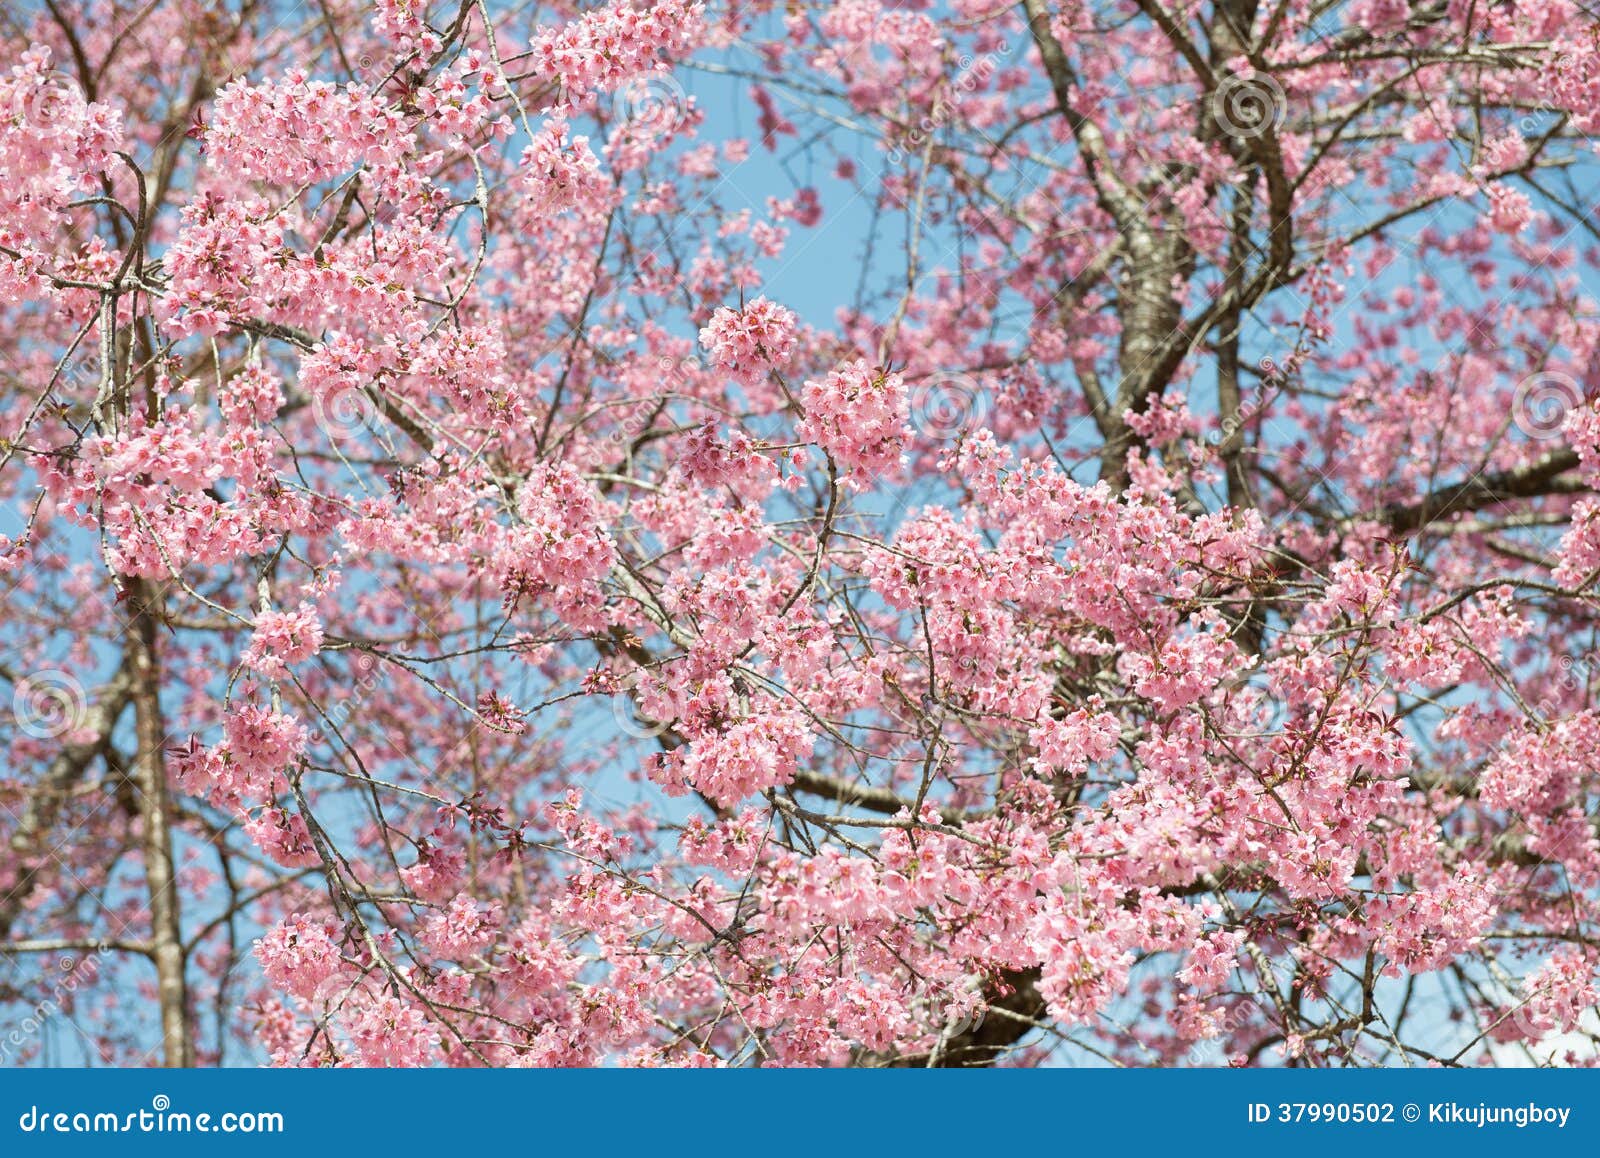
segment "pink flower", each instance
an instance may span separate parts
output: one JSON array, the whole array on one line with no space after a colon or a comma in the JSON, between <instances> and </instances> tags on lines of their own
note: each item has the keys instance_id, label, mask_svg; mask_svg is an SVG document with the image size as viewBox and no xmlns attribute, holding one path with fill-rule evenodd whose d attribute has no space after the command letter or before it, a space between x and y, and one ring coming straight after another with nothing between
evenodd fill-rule
<instances>
[{"instance_id":1,"label":"pink flower","mask_svg":"<svg viewBox=\"0 0 1600 1158\"><path fill-rule=\"evenodd\" d=\"M1079 774L1087 762L1106 759L1115 749L1120 729L1116 717L1104 712L1092 716L1080 708L1061 720L1048 719L1036 726L1028 735L1038 752L1033 765L1042 775Z\"/></svg>"},{"instance_id":2,"label":"pink flower","mask_svg":"<svg viewBox=\"0 0 1600 1158\"><path fill-rule=\"evenodd\" d=\"M378 1067L416 1068L428 1064L440 1044L440 1036L423 1011L393 995L372 996L358 991L350 1000L355 1012L346 1014L345 1027L364 1065Z\"/></svg>"},{"instance_id":3,"label":"pink flower","mask_svg":"<svg viewBox=\"0 0 1600 1158\"><path fill-rule=\"evenodd\" d=\"M1578 1027L1581 1018L1600 1004L1600 993L1596 986L1597 973L1600 969L1594 956L1575 946L1563 946L1555 951L1547 961L1525 977L1521 983L1520 1007L1512 1012L1512 1024L1524 1031L1520 1036L1535 1038L1548 1034L1569 1032Z\"/></svg>"},{"instance_id":4,"label":"pink flower","mask_svg":"<svg viewBox=\"0 0 1600 1158\"><path fill-rule=\"evenodd\" d=\"M864 359L846 363L820 381L806 381L802 397L805 413L799 433L823 446L850 475L866 482L896 469L908 431L909 395L900 374L872 368Z\"/></svg>"},{"instance_id":5,"label":"pink flower","mask_svg":"<svg viewBox=\"0 0 1600 1158\"><path fill-rule=\"evenodd\" d=\"M464 892L456 896L445 909L433 913L424 924L421 933L422 942L442 957L460 959L472 956L487 947L497 935L500 923L499 906L481 904Z\"/></svg>"},{"instance_id":6,"label":"pink flower","mask_svg":"<svg viewBox=\"0 0 1600 1158\"><path fill-rule=\"evenodd\" d=\"M744 385L751 385L762 380L773 370L783 370L793 354L798 324L793 311L759 296L738 311L725 307L717 309L710 320L700 331L700 344L711 356L715 365L731 374Z\"/></svg>"},{"instance_id":7,"label":"pink flower","mask_svg":"<svg viewBox=\"0 0 1600 1158\"><path fill-rule=\"evenodd\" d=\"M522 155L520 181L535 215L547 217L573 207L586 207L603 211L615 198L615 194L585 136L570 136L567 123L554 119L534 137Z\"/></svg>"},{"instance_id":8,"label":"pink flower","mask_svg":"<svg viewBox=\"0 0 1600 1158\"><path fill-rule=\"evenodd\" d=\"M305 821L298 813L288 813L270 805L256 817L243 824L244 832L275 862L287 868L303 868L320 864L320 857Z\"/></svg>"},{"instance_id":9,"label":"pink flower","mask_svg":"<svg viewBox=\"0 0 1600 1158\"><path fill-rule=\"evenodd\" d=\"M552 80L557 80L571 99L596 89L611 90L634 78L652 71L660 57L680 55L694 45L704 32L702 3L670 0L638 7L629 0L613 0L605 5L557 27L542 29L533 38L529 54L533 62Z\"/></svg>"},{"instance_id":10,"label":"pink flower","mask_svg":"<svg viewBox=\"0 0 1600 1158\"><path fill-rule=\"evenodd\" d=\"M265 675L283 674L288 665L314 656L320 652L324 637L321 622L314 608L302 603L295 612L265 611L258 613L251 642L243 658L246 664Z\"/></svg>"},{"instance_id":11,"label":"pink flower","mask_svg":"<svg viewBox=\"0 0 1600 1158\"><path fill-rule=\"evenodd\" d=\"M696 740L683 755L678 773L690 784L714 800L730 805L768 788L788 782L794 774L798 760L810 752L815 738L801 717L793 713L776 713L741 721L720 732L711 733Z\"/></svg>"},{"instance_id":12,"label":"pink flower","mask_svg":"<svg viewBox=\"0 0 1600 1158\"><path fill-rule=\"evenodd\" d=\"M1496 231L1509 234L1521 233L1533 219L1532 203L1526 193L1502 183L1494 183L1485 191L1490 204L1490 224Z\"/></svg>"},{"instance_id":13,"label":"pink flower","mask_svg":"<svg viewBox=\"0 0 1600 1158\"><path fill-rule=\"evenodd\" d=\"M224 721L226 758L242 783L257 786L282 773L303 753L307 740L305 727L288 715L247 704L230 713Z\"/></svg>"},{"instance_id":14,"label":"pink flower","mask_svg":"<svg viewBox=\"0 0 1600 1158\"><path fill-rule=\"evenodd\" d=\"M329 921L316 921L307 916L297 913L277 923L255 942L255 953L268 980L273 984L303 998L310 998L324 982L337 973L340 965L340 952L335 936L337 927Z\"/></svg>"},{"instance_id":15,"label":"pink flower","mask_svg":"<svg viewBox=\"0 0 1600 1158\"><path fill-rule=\"evenodd\" d=\"M465 871L465 857L459 849L430 846L424 849L416 863L401 870L401 877L410 889L422 900L439 901L452 894L458 889Z\"/></svg>"}]
</instances>

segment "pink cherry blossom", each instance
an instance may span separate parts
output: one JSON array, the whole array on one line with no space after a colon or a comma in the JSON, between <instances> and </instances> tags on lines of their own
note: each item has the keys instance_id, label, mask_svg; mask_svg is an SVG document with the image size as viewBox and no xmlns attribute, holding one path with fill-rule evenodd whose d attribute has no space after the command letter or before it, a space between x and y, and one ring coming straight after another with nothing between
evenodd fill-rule
<instances>
[{"instance_id":1,"label":"pink cherry blossom","mask_svg":"<svg viewBox=\"0 0 1600 1158\"><path fill-rule=\"evenodd\" d=\"M797 320L792 311L763 297L758 297L740 309L719 308L700 333L700 343L711 355L716 364L747 385L760 381L772 370L783 370L787 365L795 348Z\"/></svg>"},{"instance_id":2,"label":"pink cherry blossom","mask_svg":"<svg viewBox=\"0 0 1600 1158\"><path fill-rule=\"evenodd\" d=\"M1227 5L851 0L815 4L334 2L286 25L282 5L84 2L22 6L0 34L0 404L0 926L14 1020L70 1005L74 1034L39 1033L9 1054L20 1063L335 1066L1365 1066L1593 1064L1600 886L1600 370L1592 217L1580 195L1600 121L1600 39L1574 2L1283 4L1237 26ZM61 1003L60 960L83 985Z\"/></svg>"},{"instance_id":3,"label":"pink cherry blossom","mask_svg":"<svg viewBox=\"0 0 1600 1158\"><path fill-rule=\"evenodd\" d=\"M910 396L900 374L874 369L866 360L859 359L847 363L818 380L806 382L802 397L805 415L798 432L815 440L844 467L864 483L880 475L891 473L898 463L906 435Z\"/></svg>"},{"instance_id":4,"label":"pink cherry blossom","mask_svg":"<svg viewBox=\"0 0 1600 1158\"><path fill-rule=\"evenodd\" d=\"M244 655L244 662L266 675L280 674L288 666L316 655L323 645L323 630L314 608L304 604L293 612L277 611L263 611L257 615L254 635Z\"/></svg>"}]
</instances>

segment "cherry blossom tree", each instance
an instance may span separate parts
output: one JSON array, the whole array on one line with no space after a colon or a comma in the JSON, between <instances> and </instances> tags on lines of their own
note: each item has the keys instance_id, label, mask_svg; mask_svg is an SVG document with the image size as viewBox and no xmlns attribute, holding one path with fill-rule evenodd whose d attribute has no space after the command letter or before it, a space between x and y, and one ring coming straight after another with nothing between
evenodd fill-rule
<instances>
[{"instance_id":1,"label":"cherry blossom tree","mask_svg":"<svg viewBox=\"0 0 1600 1158\"><path fill-rule=\"evenodd\" d=\"M0 943L10 1062L325 1065L1449 1065L1593 1061L1600 940L1600 679L1600 309L1596 302L1600 25L1573 0L844 0L515 3L500 0L45 0L6 7L0 98Z\"/></svg>"}]
</instances>

